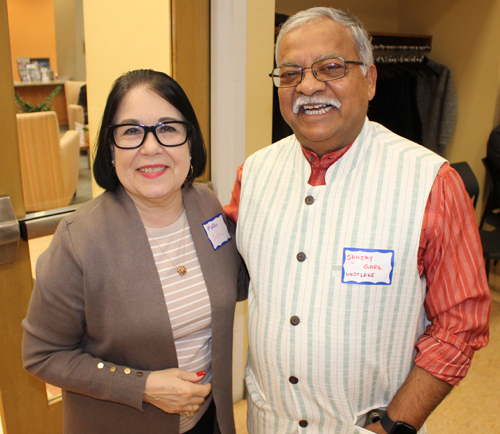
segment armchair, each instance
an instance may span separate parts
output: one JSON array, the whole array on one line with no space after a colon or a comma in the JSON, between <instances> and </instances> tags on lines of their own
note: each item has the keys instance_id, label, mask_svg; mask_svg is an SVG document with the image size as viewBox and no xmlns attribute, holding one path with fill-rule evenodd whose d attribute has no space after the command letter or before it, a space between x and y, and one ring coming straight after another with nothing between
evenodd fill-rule
<instances>
[{"instance_id":1,"label":"armchair","mask_svg":"<svg viewBox=\"0 0 500 434\"><path fill-rule=\"evenodd\" d=\"M79 135L77 131L68 130L60 140L57 114L53 111L17 114L17 119L22 183L26 212L33 212L68 206L77 189L79 172Z\"/></svg>"},{"instance_id":2,"label":"armchair","mask_svg":"<svg viewBox=\"0 0 500 434\"><path fill-rule=\"evenodd\" d=\"M84 119L84 108L78 104L80 89L85 83L84 81L73 81L69 80L64 83L64 87L66 99L68 116L68 122L70 130L75 130L75 121L81 124L85 124Z\"/></svg>"}]
</instances>

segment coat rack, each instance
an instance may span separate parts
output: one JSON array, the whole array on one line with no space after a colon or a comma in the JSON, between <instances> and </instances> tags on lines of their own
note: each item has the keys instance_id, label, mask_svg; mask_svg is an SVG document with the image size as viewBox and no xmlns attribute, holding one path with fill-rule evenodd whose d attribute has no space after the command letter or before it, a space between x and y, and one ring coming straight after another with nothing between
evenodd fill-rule
<instances>
[{"instance_id":1,"label":"coat rack","mask_svg":"<svg viewBox=\"0 0 500 434\"><path fill-rule=\"evenodd\" d=\"M432 36L428 35L395 34L389 33L369 32L372 40L374 59L374 63L411 63L422 62L425 57L425 53L431 52L432 40Z\"/></svg>"}]
</instances>

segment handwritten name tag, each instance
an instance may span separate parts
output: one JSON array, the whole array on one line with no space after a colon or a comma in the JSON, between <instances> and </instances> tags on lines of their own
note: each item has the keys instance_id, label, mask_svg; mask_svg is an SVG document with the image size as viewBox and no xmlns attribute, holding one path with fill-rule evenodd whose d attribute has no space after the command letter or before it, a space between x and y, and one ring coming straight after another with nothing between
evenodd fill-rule
<instances>
[{"instance_id":1,"label":"handwritten name tag","mask_svg":"<svg viewBox=\"0 0 500 434\"><path fill-rule=\"evenodd\" d=\"M214 250L216 250L226 243L231 240L231 237L226 224L222 215L222 213L203 223L203 227L212 245Z\"/></svg>"},{"instance_id":2,"label":"handwritten name tag","mask_svg":"<svg viewBox=\"0 0 500 434\"><path fill-rule=\"evenodd\" d=\"M392 275L394 267L394 250L388 250L358 249L356 248L344 248L343 256L342 275L342 283L360 284L387 285L392 284Z\"/></svg>"}]
</instances>

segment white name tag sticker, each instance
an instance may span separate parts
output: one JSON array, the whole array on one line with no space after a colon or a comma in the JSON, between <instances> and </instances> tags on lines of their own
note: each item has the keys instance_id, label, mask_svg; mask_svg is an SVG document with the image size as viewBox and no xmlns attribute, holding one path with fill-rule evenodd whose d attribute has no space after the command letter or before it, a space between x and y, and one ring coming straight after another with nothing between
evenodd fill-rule
<instances>
[{"instance_id":1,"label":"white name tag sticker","mask_svg":"<svg viewBox=\"0 0 500 434\"><path fill-rule=\"evenodd\" d=\"M355 248L344 248L343 254L342 275L342 283L356 284L381 285L391 285L394 266L394 250L388 250L361 249Z\"/></svg>"},{"instance_id":2,"label":"white name tag sticker","mask_svg":"<svg viewBox=\"0 0 500 434\"><path fill-rule=\"evenodd\" d=\"M225 222L222 214L220 214L203 223L203 227L212 245L214 250L216 250L226 243L231 240L231 236L228 230L227 226Z\"/></svg>"}]
</instances>

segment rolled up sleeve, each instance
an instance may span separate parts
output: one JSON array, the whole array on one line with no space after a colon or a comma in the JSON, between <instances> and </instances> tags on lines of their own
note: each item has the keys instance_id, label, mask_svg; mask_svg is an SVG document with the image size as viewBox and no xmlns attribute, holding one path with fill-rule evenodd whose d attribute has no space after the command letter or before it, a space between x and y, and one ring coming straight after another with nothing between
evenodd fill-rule
<instances>
[{"instance_id":1,"label":"rolled up sleeve","mask_svg":"<svg viewBox=\"0 0 500 434\"><path fill-rule=\"evenodd\" d=\"M427 294L424 306L428 317L431 323L416 343L417 354L414 362L432 375L453 385L458 385L468 372L474 352L488 344L491 297L486 276L481 244L473 206L459 174L446 163L440 170L432 188L427 204L422 227L419 252L419 273L426 278Z\"/></svg>"}]
</instances>

